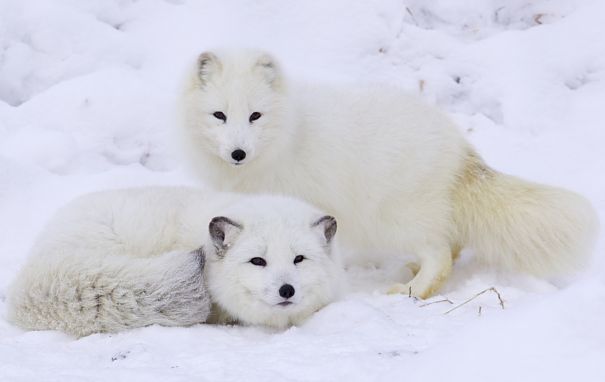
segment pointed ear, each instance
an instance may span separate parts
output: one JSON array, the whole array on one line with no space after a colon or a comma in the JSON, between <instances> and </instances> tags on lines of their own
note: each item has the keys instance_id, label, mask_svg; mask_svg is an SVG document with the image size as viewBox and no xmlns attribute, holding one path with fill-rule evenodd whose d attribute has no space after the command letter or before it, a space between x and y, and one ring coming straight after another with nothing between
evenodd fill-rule
<instances>
[{"instance_id":1,"label":"pointed ear","mask_svg":"<svg viewBox=\"0 0 605 382\"><path fill-rule=\"evenodd\" d=\"M325 239L327 244L329 244L333 238L337 230L337 223L335 218L331 216L326 215L314 222L311 226L312 229L319 230Z\"/></svg>"},{"instance_id":2,"label":"pointed ear","mask_svg":"<svg viewBox=\"0 0 605 382\"><path fill-rule=\"evenodd\" d=\"M222 69L222 65L219 59L214 53L210 52L205 52L200 54L197 60L197 74L200 81L202 85L206 84L212 74L217 72Z\"/></svg>"},{"instance_id":3,"label":"pointed ear","mask_svg":"<svg viewBox=\"0 0 605 382\"><path fill-rule=\"evenodd\" d=\"M211 239L219 254L223 253L229 248L243 228L241 224L237 223L230 219L222 216L220 216L212 219L209 225L209 231Z\"/></svg>"},{"instance_id":4,"label":"pointed ear","mask_svg":"<svg viewBox=\"0 0 605 382\"><path fill-rule=\"evenodd\" d=\"M276 89L280 87L282 82L282 77L281 72L278 65L276 61L271 55L265 53L260 55L255 64L255 70L259 70L264 78L272 88Z\"/></svg>"}]
</instances>

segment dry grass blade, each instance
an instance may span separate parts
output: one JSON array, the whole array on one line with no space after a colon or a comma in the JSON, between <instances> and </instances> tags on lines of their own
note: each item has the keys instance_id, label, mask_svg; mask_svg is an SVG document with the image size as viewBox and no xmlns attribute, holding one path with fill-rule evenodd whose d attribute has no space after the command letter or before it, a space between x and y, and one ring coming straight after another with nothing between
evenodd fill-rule
<instances>
[{"instance_id":1,"label":"dry grass blade","mask_svg":"<svg viewBox=\"0 0 605 382\"><path fill-rule=\"evenodd\" d=\"M412 10L408 7L406 5L406 12L411 16L412 20L417 27L419 25Z\"/></svg>"},{"instance_id":2,"label":"dry grass blade","mask_svg":"<svg viewBox=\"0 0 605 382\"><path fill-rule=\"evenodd\" d=\"M501 296L501 295L494 286L484 290L476 294L472 297L460 304L445 312L444 315L449 313L455 310L468 303L485 293L489 291L493 292L497 295L501 308L504 309L504 301Z\"/></svg>"},{"instance_id":3,"label":"dry grass blade","mask_svg":"<svg viewBox=\"0 0 605 382\"><path fill-rule=\"evenodd\" d=\"M446 298L446 299L439 300L422 304L423 305L419 305L419 307L423 307L434 304L446 302L450 304L455 304L452 301Z\"/></svg>"},{"instance_id":4,"label":"dry grass blade","mask_svg":"<svg viewBox=\"0 0 605 382\"><path fill-rule=\"evenodd\" d=\"M543 24L542 18L546 15L543 13L539 13L535 15L534 15L533 19L536 24L541 25Z\"/></svg>"}]
</instances>

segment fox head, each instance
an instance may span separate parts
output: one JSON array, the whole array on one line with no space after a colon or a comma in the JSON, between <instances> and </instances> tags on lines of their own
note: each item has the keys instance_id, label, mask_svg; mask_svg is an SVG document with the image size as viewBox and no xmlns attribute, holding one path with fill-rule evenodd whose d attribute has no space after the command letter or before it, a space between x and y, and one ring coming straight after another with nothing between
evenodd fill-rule
<instances>
[{"instance_id":1,"label":"fox head","mask_svg":"<svg viewBox=\"0 0 605 382\"><path fill-rule=\"evenodd\" d=\"M286 113L284 109L285 89L284 82L278 64L270 55L260 52L240 52L236 54L204 52L197 59L196 65L186 91L185 104L185 123L187 130L187 138L193 150L200 150L230 166L245 166L270 152L270 147L275 144L281 135L280 128L284 125L282 121Z\"/></svg>"},{"instance_id":2,"label":"fox head","mask_svg":"<svg viewBox=\"0 0 605 382\"><path fill-rule=\"evenodd\" d=\"M242 323L282 328L303 321L311 314L336 298L341 288L342 270L333 240L336 230L336 221L302 202L290 198L253 196L245 199L245 203L225 211L223 215L215 217L209 224L209 231L212 248L207 259L207 283L214 302L231 317Z\"/></svg>"}]
</instances>

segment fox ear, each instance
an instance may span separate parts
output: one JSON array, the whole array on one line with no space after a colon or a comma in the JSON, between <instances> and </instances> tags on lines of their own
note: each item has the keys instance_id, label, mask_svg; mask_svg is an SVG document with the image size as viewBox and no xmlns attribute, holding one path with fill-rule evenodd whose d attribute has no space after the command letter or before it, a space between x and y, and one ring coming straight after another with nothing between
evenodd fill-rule
<instances>
[{"instance_id":1,"label":"fox ear","mask_svg":"<svg viewBox=\"0 0 605 382\"><path fill-rule=\"evenodd\" d=\"M276 61L270 54L264 53L257 60L255 64L255 69L259 70L265 79L269 84L272 88L276 89L280 87L282 82L282 77L281 72L278 65Z\"/></svg>"},{"instance_id":2,"label":"fox ear","mask_svg":"<svg viewBox=\"0 0 605 382\"><path fill-rule=\"evenodd\" d=\"M337 222L335 218L331 216L326 215L314 222L311 226L312 229L319 230L325 239L327 244L331 242L337 230Z\"/></svg>"},{"instance_id":3,"label":"fox ear","mask_svg":"<svg viewBox=\"0 0 605 382\"><path fill-rule=\"evenodd\" d=\"M213 243L219 255L223 254L231 245L244 227L240 224L226 217L220 216L212 219L209 225L209 232Z\"/></svg>"},{"instance_id":4,"label":"fox ear","mask_svg":"<svg viewBox=\"0 0 605 382\"><path fill-rule=\"evenodd\" d=\"M215 54L211 52L204 52L198 56L197 63L197 73L198 77L202 84L202 85L208 82L208 80L212 74L220 70L221 70L222 66L221 62Z\"/></svg>"}]
</instances>

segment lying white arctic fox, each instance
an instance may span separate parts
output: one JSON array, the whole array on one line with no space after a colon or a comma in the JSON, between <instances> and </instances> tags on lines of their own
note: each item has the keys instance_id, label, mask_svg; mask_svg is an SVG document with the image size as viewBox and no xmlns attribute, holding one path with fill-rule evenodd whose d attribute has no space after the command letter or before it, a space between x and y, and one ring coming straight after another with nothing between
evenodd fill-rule
<instances>
[{"instance_id":1,"label":"lying white arctic fox","mask_svg":"<svg viewBox=\"0 0 605 382\"><path fill-rule=\"evenodd\" d=\"M286 83L274 59L262 52L201 53L183 96L184 122L181 131L190 162L204 179L217 189L244 192L275 192L298 196L333 214L339 221L341 243L364 253L413 253L420 259L420 270L408 285L397 284L390 290L425 297L436 291L452 270L452 260L463 247L471 247L483 261L542 276L556 275L576 269L583 264L591 251L597 223L594 211L586 200L572 192L528 182L498 172L486 166L448 118L438 110L387 86L371 88L318 88Z\"/></svg>"},{"instance_id":2,"label":"lying white arctic fox","mask_svg":"<svg viewBox=\"0 0 605 382\"><path fill-rule=\"evenodd\" d=\"M218 194L187 188L162 187L101 192L81 197L65 207L52 219L36 243L31 257L16 279L9 293L9 320L26 329L58 329L81 337L96 332L110 332L149 325L183 326L210 321L234 321L280 327L301 321L336 297L339 290L341 270L337 253L332 253L332 239L336 230L336 221L302 202L284 197L244 197L232 194ZM216 309L209 318L212 298Z\"/></svg>"}]
</instances>

